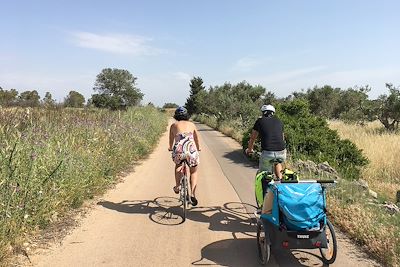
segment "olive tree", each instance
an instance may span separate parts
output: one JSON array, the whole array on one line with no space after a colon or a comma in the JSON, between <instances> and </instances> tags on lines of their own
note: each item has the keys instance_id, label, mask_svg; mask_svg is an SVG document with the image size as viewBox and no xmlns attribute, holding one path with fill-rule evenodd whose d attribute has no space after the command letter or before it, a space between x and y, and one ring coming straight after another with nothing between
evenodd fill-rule
<instances>
[{"instance_id":1,"label":"olive tree","mask_svg":"<svg viewBox=\"0 0 400 267\"><path fill-rule=\"evenodd\" d=\"M101 107L113 109L118 109L139 105L141 100L143 99L143 95L140 90L140 89L136 87L136 82L137 78L132 75L128 70L113 68L106 68L101 71L97 76L93 90L99 93L92 95L91 103L97 107Z\"/></svg>"}]
</instances>

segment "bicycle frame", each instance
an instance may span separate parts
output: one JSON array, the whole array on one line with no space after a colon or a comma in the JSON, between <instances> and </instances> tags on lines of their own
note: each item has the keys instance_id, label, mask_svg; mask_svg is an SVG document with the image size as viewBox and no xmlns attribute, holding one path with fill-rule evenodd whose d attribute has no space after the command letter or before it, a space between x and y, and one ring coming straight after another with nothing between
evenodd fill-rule
<instances>
[{"instance_id":1,"label":"bicycle frame","mask_svg":"<svg viewBox=\"0 0 400 267\"><path fill-rule=\"evenodd\" d=\"M188 164L186 160L182 162L182 167L180 171L180 172L182 175L180 182L181 187L180 190L180 201L182 202L183 210L183 223L186 219L186 212L188 204L192 202L190 202L189 191L189 181L187 172Z\"/></svg>"}]
</instances>

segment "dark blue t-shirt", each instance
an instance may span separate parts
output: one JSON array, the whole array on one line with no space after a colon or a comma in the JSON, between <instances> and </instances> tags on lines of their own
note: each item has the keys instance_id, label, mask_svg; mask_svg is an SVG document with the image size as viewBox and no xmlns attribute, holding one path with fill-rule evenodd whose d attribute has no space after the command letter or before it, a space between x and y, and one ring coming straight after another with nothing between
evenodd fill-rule
<instances>
[{"instance_id":1,"label":"dark blue t-shirt","mask_svg":"<svg viewBox=\"0 0 400 267\"><path fill-rule=\"evenodd\" d=\"M261 144L262 150L273 151L281 151L285 149L285 143L283 137L283 123L279 119L274 116L268 117L263 116L256 121L253 128L255 130L258 132L261 139Z\"/></svg>"}]
</instances>

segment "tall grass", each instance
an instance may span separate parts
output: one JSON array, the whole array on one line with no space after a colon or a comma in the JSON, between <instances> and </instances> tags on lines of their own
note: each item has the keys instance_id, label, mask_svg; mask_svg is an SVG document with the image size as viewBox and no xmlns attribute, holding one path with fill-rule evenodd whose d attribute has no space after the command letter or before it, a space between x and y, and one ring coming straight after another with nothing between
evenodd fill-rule
<instances>
[{"instance_id":1,"label":"tall grass","mask_svg":"<svg viewBox=\"0 0 400 267\"><path fill-rule=\"evenodd\" d=\"M138 159L148 154L166 128L167 120L165 115L150 107L130 109L126 112L112 112L104 110L65 110L25 109L0 109L0 262L5 259L7 253L19 246L25 235L36 229L45 227L66 210L80 206L84 200L102 192L107 186L113 182L117 174Z\"/></svg>"},{"instance_id":2,"label":"tall grass","mask_svg":"<svg viewBox=\"0 0 400 267\"><path fill-rule=\"evenodd\" d=\"M330 196L329 200L330 204L329 206L335 221L338 224L355 239L386 264L390 266L400 266L400 214L390 215L382 206L382 202L387 201L395 202L396 197L396 193L400 188L400 169L398 165L400 156L400 134L386 132L378 121L363 126L352 124L346 124L340 121L330 121L329 124L332 129L337 130L340 136L350 140L358 146L368 158L371 162L362 170L361 178L367 181L369 186L372 190L377 192L379 197L377 203L371 200L366 191L356 187L351 184L346 184L344 180L339 186Z\"/></svg>"},{"instance_id":3,"label":"tall grass","mask_svg":"<svg viewBox=\"0 0 400 267\"><path fill-rule=\"evenodd\" d=\"M346 124L340 121L330 121L329 124L330 128L337 130L340 136L350 140L356 144L370 160L370 164L363 169L362 174L362 179L366 180L372 189L385 198L395 202L397 190L400 190L400 168L399 164L400 154L400 134L385 131L379 122L370 123L365 126L363 126L352 124Z\"/></svg>"}]
</instances>

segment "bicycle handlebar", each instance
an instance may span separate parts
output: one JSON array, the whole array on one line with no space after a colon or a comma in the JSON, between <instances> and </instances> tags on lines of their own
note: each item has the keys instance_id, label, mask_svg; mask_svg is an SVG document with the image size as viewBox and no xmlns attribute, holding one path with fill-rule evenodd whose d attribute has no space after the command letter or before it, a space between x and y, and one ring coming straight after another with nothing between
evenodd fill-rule
<instances>
[{"instance_id":1,"label":"bicycle handlebar","mask_svg":"<svg viewBox=\"0 0 400 267\"><path fill-rule=\"evenodd\" d=\"M280 183L318 183L322 184L331 183L337 183L337 181L333 180L298 180L300 181L296 180L290 180L284 181L286 180L280 180Z\"/></svg>"}]
</instances>

